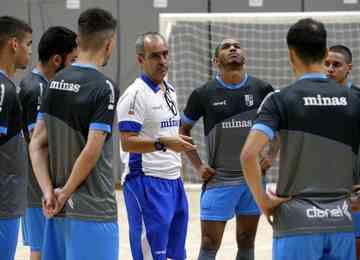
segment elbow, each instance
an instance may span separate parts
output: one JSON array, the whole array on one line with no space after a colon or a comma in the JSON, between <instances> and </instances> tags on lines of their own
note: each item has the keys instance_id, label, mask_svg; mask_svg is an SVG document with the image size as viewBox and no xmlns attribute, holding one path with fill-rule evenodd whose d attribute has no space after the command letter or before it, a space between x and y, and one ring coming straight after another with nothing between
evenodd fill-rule
<instances>
[{"instance_id":1,"label":"elbow","mask_svg":"<svg viewBox=\"0 0 360 260\"><path fill-rule=\"evenodd\" d=\"M240 155L241 166L242 165L244 167L249 163L253 161L256 161L257 156L256 152L251 150L252 149L246 148L244 149L243 149Z\"/></svg>"}]
</instances>

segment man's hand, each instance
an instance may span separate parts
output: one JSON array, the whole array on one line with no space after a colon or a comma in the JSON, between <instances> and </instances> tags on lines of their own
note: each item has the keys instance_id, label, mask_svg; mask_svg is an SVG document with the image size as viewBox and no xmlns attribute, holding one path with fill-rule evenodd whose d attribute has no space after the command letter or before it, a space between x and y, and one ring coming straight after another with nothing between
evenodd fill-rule
<instances>
[{"instance_id":1,"label":"man's hand","mask_svg":"<svg viewBox=\"0 0 360 260\"><path fill-rule=\"evenodd\" d=\"M204 162L202 162L202 164L196 169L201 179L205 182L211 179L215 174L216 173L214 169L209 166L209 165Z\"/></svg>"},{"instance_id":2,"label":"man's hand","mask_svg":"<svg viewBox=\"0 0 360 260\"><path fill-rule=\"evenodd\" d=\"M46 217L50 218L57 214L58 203L55 195L54 191L49 192L45 193L42 199L42 202L43 212Z\"/></svg>"},{"instance_id":3,"label":"man's hand","mask_svg":"<svg viewBox=\"0 0 360 260\"><path fill-rule=\"evenodd\" d=\"M60 212L63 208L68 200L70 196L63 188L56 188L54 192L55 194L56 199L58 203L58 206L56 214Z\"/></svg>"},{"instance_id":4,"label":"man's hand","mask_svg":"<svg viewBox=\"0 0 360 260\"><path fill-rule=\"evenodd\" d=\"M196 148L196 146L192 144L192 138L188 136L182 135L178 135L180 136L162 137L160 137L160 142L164 144L166 148L174 151L179 153L181 152L185 152L193 150L197 149Z\"/></svg>"},{"instance_id":5,"label":"man's hand","mask_svg":"<svg viewBox=\"0 0 360 260\"><path fill-rule=\"evenodd\" d=\"M281 204L291 199L291 197L279 197L273 193L263 193L262 199L260 203L259 202L259 206L262 212L270 224L272 225L273 221L272 217L273 213L274 210Z\"/></svg>"},{"instance_id":6,"label":"man's hand","mask_svg":"<svg viewBox=\"0 0 360 260\"><path fill-rule=\"evenodd\" d=\"M260 161L259 161L262 172L265 173L273 164L275 160L275 157L271 156L270 156L266 153L262 153L260 157Z\"/></svg>"}]
</instances>

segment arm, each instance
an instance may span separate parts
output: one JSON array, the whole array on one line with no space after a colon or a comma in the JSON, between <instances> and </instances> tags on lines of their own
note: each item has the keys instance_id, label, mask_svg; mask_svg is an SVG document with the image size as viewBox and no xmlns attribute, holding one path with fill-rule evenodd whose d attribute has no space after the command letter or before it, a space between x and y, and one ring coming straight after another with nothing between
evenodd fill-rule
<instances>
[{"instance_id":1,"label":"arm","mask_svg":"<svg viewBox=\"0 0 360 260\"><path fill-rule=\"evenodd\" d=\"M269 141L268 136L260 131L256 130L252 130L247 138L246 142L241 153L240 159L245 179L257 203L266 217L270 222L270 217L274 209L282 203L290 199L288 198L281 198L274 195L270 195L265 192L263 188L262 181L261 167L259 161L259 157L261 152L265 146Z\"/></svg>"},{"instance_id":2,"label":"arm","mask_svg":"<svg viewBox=\"0 0 360 260\"><path fill-rule=\"evenodd\" d=\"M189 159L191 162L195 170L199 173L200 177L203 181L208 181L214 174L215 176L215 170L202 161L196 149L192 149L194 150L187 151L186 154ZM193 126L184 122L183 121L179 130L180 134L184 136L187 136L191 138L191 130Z\"/></svg>"},{"instance_id":3,"label":"arm","mask_svg":"<svg viewBox=\"0 0 360 260\"><path fill-rule=\"evenodd\" d=\"M29 146L30 156L35 176L38 182L43 194L43 206L44 212L49 218L55 214L55 209L57 205L52 184L49 175L48 166L49 168L48 157L49 156L48 149L48 135L44 120L38 120Z\"/></svg>"},{"instance_id":4,"label":"arm","mask_svg":"<svg viewBox=\"0 0 360 260\"><path fill-rule=\"evenodd\" d=\"M97 130L90 130L88 135L87 142L76 161L73 167L70 175L64 187L56 190L56 194L59 205L58 210L61 210L64 205L68 199L76 190L83 181L87 179L95 165L101 154L104 143L107 135L105 132Z\"/></svg>"},{"instance_id":5,"label":"arm","mask_svg":"<svg viewBox=\"0 0 360 260\"><path fill-rule=\"evenodd\" d=\"M264 174L271 166L272 166L275 160L277 155L280 148L280 139L279 135L275 134L274 138L268 145L268 147L264 147L266 148L262 150L260 158L260 162L261 168Z\"/></svg>"},{"instance_id":6,"label":"arm","mask_svg":"<svg viewBox=\"0 0 360 260\"><path fill-rule=\"evenodd\" d=\"M154 143L155 143L155 139L149 137L141 136L136 132L120 132L120 137L122 149L127 152L144 153L148 153L156 151ZM172 150L176 152L181 152L185 151L194 150L195 146L191 142L191 138L185 136L179 135L181 136L164 137L166 136L160 137L160 143L164 144L165 148Z\"/></svg>"}]
</instances>

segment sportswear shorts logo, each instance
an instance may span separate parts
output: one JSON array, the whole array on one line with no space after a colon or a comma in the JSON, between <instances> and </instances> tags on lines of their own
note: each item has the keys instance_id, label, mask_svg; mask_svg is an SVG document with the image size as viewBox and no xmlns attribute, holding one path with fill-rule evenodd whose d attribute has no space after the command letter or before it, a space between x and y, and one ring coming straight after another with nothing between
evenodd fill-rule
<instances>
[{"instance_id":1,"label":"sportswear shorts logo","mask_svg":"<svg viewBox=\"0 0 360 260\"><path fill-rule=\"evenodd\" d=\"M349 210L349 206L347 202L345 200L342 206L339 205L335 208L326 208L324 209L318 208L314 206L306 210L306 216L309 218L319 218L323 219L328 218L342 218L347 217L350 221L352 220L352 216Z\"/></svg>"}]
</instances>

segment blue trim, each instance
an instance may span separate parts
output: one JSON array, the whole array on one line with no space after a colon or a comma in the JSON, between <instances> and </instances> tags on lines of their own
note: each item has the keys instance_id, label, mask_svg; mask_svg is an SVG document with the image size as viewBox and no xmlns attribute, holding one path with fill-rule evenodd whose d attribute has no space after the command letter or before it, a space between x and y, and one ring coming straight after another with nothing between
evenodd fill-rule
<instances>
[{"instance_id":1,"label":"blue trim","mask_svg":"<svg viewBox=\"0 0 360 260\"><path fill-rule=\"evenodd\" d=\"M6 74L4 70L0 70L0 74L6 77L7 78L9 78L7 74Z\"/></svg>"},{"instance_id":2,"label":"blue trim","mask_svg":"<svg viewBox=\"0 0 360 260\"><path fill-rule=\"evenodd\" d=\"M181 122L183 122L189 125L193 125L191 126L195 125L196 121L194 120L193 120L187 116L186 117L185 113L181 113Z\"/></svg>"},{"instance_id":3,"label":"blue trim","mask_svg":"<svg viewBox=\"0 0 360 260\"><path fill-rule=\"evenodd\" d=\"M129 156L129 160L128 164L130 172L130 174L133 173L143 172L142 169L142 154L140 153L131 153L130 151Z\"/></svg>"},{"instance_id":4,"label":"blue trim","mask_svg":"<svg viewBox=\"0 0 360 260\"><path fill-rule=\"evenodd\" d=\"M37 114L37 119L35 120L44 120L44 113L40 112Z\"/></svg>"},{"instance_id":5,"label":"blue trim","mask_svg":"<svg viewBox=\"0 0 360 260\"><path fill-rule=\"evenodd\" d=\"M0 127L0 134L5 134L6 136L7 132L7 127Z\"/></svg>"},{"instance_id":6,"label":"blue trim","mask_svg":"<svg viewBox=\"0 0 360 260\"><path fill-rule=\"evenodd\" d=\"M84 68L85 68L97 70L97 69L96 65L92 64L87 64L77 63L77 62L70 65L77 67Z\"/></svg>"},{"instance_id":7,"label":"blue trim","mask_svg":"<svg viewBox=\"0 0 360 260\"><path fill-rule=\"evenodd\" d=\"M307 79L328 79L328 78L325 74L321 73L305 73L305 74L298 78L298 80Z\"/></svg>"},{"instance_id":8,"label":"blue trim","mask_svg":"<svg viewBox=\"0 0 360 260\"><path fill-rule=\"evenodd\" d=\"M271 140L274 138L274 132L271 128L264 124L258 123L257 123L250 129L253 130L258 130L262 132Z\"/></svg>"},{"instance_id":9,"label":"blue trim","mask_svg":"<svg viewBox=\"0 0 360 260\"><path fill-rule=\"evenodd\" d=\"M95 123L90 123L89 129L94 130L98 130L106 132L111 133L111 125L103 123L97 123L93 122Z\"/></svg>"},{"instance_id":10,"label":"blue trim","mask_svg":"<svg viewBox=\"0 0 360 260\"><path fill-rule=\"evenodd\" d=\"M32 123L28 125L28 131L32 131L35 127L36 123Z\"/></svg>"},{"instance_id":11,"label":"blue trim","mask_svg":"<svg viewBox=\"0 0 360 260\"><path fill-rule=\"evenodd\" d=\"M42 80L46 82L47 85L49 82L47 78L42 74L41 73L37 68L33 68L33 70L31 72L36 75L39 76Z\"/></svg>"},{"instance_id":12,"label":"blue trim","mask_svg":"<svg viewBox=\"0 0 360 260\"><path fill-rule=\"evenodd\" d=\"M352 88L352 84L353 85L351 80L349 80L347 84L347 86L350 90Z\"/></svg>"},{"instance_id":13,"label":"blue trim","mask_svg":"<svg viewBox=\"0 0 360 260\"><path fill-rule=\"evenodd\" d=\"M240 83L236 84L227 84L221 79L219 75L218 74L215 78L222 87L229 89L238 89L244 86L246 83L249 77L247 73L245 73L245 77L244 78Z\"/></svg>"},{"instance_id":14,"label":"blue trim","mask_svg":"<svg viewBox=\"0 0 360 260\"><path fill-rule=\"evenodd\" d=\"M141 74L140 78L155 92L153 93L157 93L160 89L160 88L159 84L156 83L151 80L146 74L142 73Z\"/></svg>"},{"instance_id":15,"label":"blue trim","mask_svg":"<svg viewBox=\"0 0 360 260\"><path fill-rule=\"evenodd\" d=\"M118 123L118 127L119 131L124 132L140 132L142 128L142 125L140 123L132 121L122 121Z\"/></svg>"}]
</instances>

